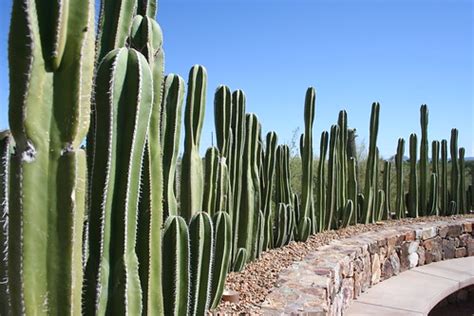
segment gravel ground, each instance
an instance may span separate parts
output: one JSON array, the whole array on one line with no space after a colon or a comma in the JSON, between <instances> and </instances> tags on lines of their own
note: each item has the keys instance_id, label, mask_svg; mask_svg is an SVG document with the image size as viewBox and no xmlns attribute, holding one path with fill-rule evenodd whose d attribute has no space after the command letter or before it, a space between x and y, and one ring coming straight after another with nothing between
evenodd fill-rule
<instances>
[{"instance_id":1,"label":"gravel ground","mask_svg":"<svg viewBox=\"0 0 474 316\"><path fill-rule=\"evenodd\" d=\"M347 238L364 232L373 231L379 231L390 227L422 222L445 221L454 220L462 216L442 217L433 216L414 219L412 218L386 221L375 224L364 225L360 224L336 231L332 230L317 234L312 236L305 242L292 242L288 245L284 247L270 250L262 254L260 258L248 264L243 271L238 273L232 272L228 275L226 282L226 289L237 291L240 295L240 300L238 304L223 302L211 313L217 315L244 314L259 315L260 306L265 300L267 295L276 284L279 272L288 267L293 263L301 260L310 252L320 247L329 243L333 240ZM466 215L462 217L474 218L474 215Z\"/></svg>"}]
</instances>

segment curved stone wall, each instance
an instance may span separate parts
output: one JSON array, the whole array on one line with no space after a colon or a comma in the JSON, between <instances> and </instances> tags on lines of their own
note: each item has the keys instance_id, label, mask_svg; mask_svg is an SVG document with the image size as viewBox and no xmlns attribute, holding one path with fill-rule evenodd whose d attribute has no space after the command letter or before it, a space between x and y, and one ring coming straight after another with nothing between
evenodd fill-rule
<instances>
[{"instance_id":1,"label":"curved stone wall","mask_svg":"<svg viewBox=\"0 0 474 316\"><path fill-rule=\"evenodd\" d=\"M411 268L442 260L470 256L474 256L474 235L473 230L474 218L460 218L455 220L413 224L376 232L363 233L355 237L335 241L312 252L302 261L296 263L280 273L277 286L267 297L262 306L262 314L282 314L341 315L344 309L348 307L352 300L371 286Z\"/></svg>"}]
</instances>

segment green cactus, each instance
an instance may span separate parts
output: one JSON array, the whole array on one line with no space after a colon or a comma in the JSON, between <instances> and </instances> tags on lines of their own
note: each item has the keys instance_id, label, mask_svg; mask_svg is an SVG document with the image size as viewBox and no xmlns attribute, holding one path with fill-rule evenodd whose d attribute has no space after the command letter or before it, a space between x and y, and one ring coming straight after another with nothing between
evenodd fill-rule
<instances>
[{"instance_id":1,"label":"green cactus","mask_svg":"<svg viewBox=\"0 0 474 316\"><path fill-rule=\"evenodd\" d=\"M164 65L164 53L162 47L163 37L161 29L155 19L145 16L137 15L133 21L129 41L132 47L144 54L150 66L153 79L153 101L149 128L146 141L142 173L141 198L139 208L136 251L139 261L139 268L143 298L143 314L162 314L161 271L161 237L158 232L162 229L163 219L163 164L161 120L162 106L162 93Z\"/></svg>"},{"instance_id":2,"label":"green cactus","mask_svg":"<svg viewBox=\"0 0 474 316\"><path fill-rule=\"evenodd\" d=\"M192 218L189 225L190 257L190 301L188 315L204 315L208 309L210 304L211 276L212 268L214 262L214 237L213 226L211 218L207 213L201 212L197 212Z\"/></svg>"},{"instance_id":3,"label":"green cactus","mask_svg":"<svg viewBox=\"0 0 474 316\"><path fill-rule=\"evenodd\" d=\"M448 187L448 143L444 138L441 142L441 162L440 193L440 215L447 215L448 213L449 202Z\"/></svg>"},{"instance_id":4,"label":"green cactus","mask_svg":"<svg viewBox=\"0 0 474 316\"><path fill-rule=\"evenodd\" d=\"M179 150L181 127L182 108L184 97L184 80L177 75L171 74L165 77L164 84L163 110L162 121L162 140L163 148L167 148L163 152L163 168L164 190L164 220L170 215L178 215L178 206L175 189L175 176Z\"/></svg>"},{"instance_id":5,"label":"green cactus","mask_svg":"<svg viewBox=\"0 0 474 316\"><path fill-rule=\"evenodd\" d=\"M430 209L433 214L439 215L440 199L441 190L439 185L440 181L440 176L441 176L439 164L440 146L440 141L432 141L432 171L436 176L436 181L435 192L430 193ZM433 188L433 183L431 183L431 188ZM431 181L435 178L431 177ZM437 200L433 200L434 196ZM436 207L433 211L432 207ZM435 197L433 194L435 193Z\"/></svg>"},{"instance_id":6,"label":"green cactus","mask_svg":"<svg viewBox=\"0 0 474 316\"><path fill-rule=\"evenodd\" d=\"M216 308L220 301L223 292L227 274L229 268L231 257L232 235L232 224L230 215L221 211L216 213L213 217L215 247L214 256L214 264L212 268L211 303L210 305L212 309Z\"/></svg>"},{"instance_id":7,"label":"green cactus","mask_svg":"<svg viewBox=\"0 0 474 316\"><path fill-rule=\"evenodd\" d=\"M222 85L217 88L215 93L214 102L214 114L217 146L222 157L228 158L230 154L231 142L232 138L231 121L233 116L232 109L232 95L230 89L226 86Z\"/></svg>"},{"instance_id":8,"label":"green cactus","mask_svg":"<svg viewBox=\"0 0 474 316\"><path fill-rule=\"evenodd\" d=\"M410 136L410 170L409 185L408 202L407 206L409 217L419 217L419 202L417 170L417 135L413 133Z\"/></svg>"},{"instance_id":9,"label":"green cactus","mask_svg":"<svg viewBox=\"0 0 474 316\"><path fill-rule=\"evenodd\" d=\"M9 195L9 183L10 161L11 152L10 151L11 139L9 131L0 132L0 314L8 316L11 309L10 302L10 296L8 288L8 227L9 205L8 199Z\"/></svg>"},{"instance_id":10,"label":"green cactus","mask_svg":"<svg viewBox=\"0 0 474 316\"><path fill-rule=\"evenodd\" d=\"M263 251L263 245L265 238L265 217L262 210L259 210L257 219L256 230L256 240L254 241L255 245L254 247L255 251L255 258L259 258L261 254Z\"/></svg>"},{"instance_id":11,"label":"green cactus","mask_svg":"<svg viewBox=\"0 0 474 316\"><path fill-rule=\"evenodd\" d=\"M460 185L459 176L458 151L458 130L454 128L451 131L450 147L451 161L451 195L450 199L455 202L455 208L456 212L459 212L460 202L460 196L459 189ZM448 215L454 215L453 213ZM450 207L449 209L454 209Z\"/></svg>"},{"instance_id":12,"label":"green cactus","mask_svg":"<svg viewBox=\"0 0 474 316\"><path fill-rule=\"evenodd\" d=\"M429 176L428 171L429 167L428 154L428 109L426 105L422 105L420 109L421 140L420 143L420 153L419 176L419 212L421 216L427 215L428 199L429 190L428 185L428 178Z\"/></svg>"},{"instance_id":13,"label":"green cactus","mask_svg":"<svg viewBox=\"0 0 474 316\"><path fill-rule=\"evenodd\" d=\"M325 164L327 152L329 135L327 131L323 131L321 134L320 143L320 150L318 170L317 185L317 193L316 198L318 205L317 216L318 214L318 230L319 232L323 231L326 227L326 202L325 179Z\"/></svg>"},{"instance_id":14,"label":"green cactus","mask_svg":"<svg viewBox=\"0 0 474 316\"><path fill-rule=\"evenodd\" d=\"M459 195L458 199L459 201L459 205L458 212L461 214L466 214L467 212L466 188L465 185L466 185L465 172L465 148L461 147L460 149L459 147Z\"/></svg>"},{"instance_id":15,"label":"green cactus","mask_svg":"<svg viewBox=\"0 0 474 316\"><path fill-rule=\"evenodd\" d=\"M347 192L348 196L348 200L352 200L353 213L351 217L353 219L347 224L356 224L358 223L358 219L356 205L357 201L358 189L358 182L356 176L356 160L354 157L350 157L348 161L348 190ZM347 213L347 203L346 206L346 210L345 210Z\"/></svg>"},{"instance_id":16,"label":"green cactus","mask_svg":"<svg viewBox=\"0 0 474 316\"><path fill-rule=\"evenodd\" d=\"M81 314L81 296L82 272L82 240L85 209L85 184L86 172L85 153L80 147L88 128L94 59L94 1L49 1L13 0L9 41L9 75L10 85L9 108L9 123L16 150L11 161L10 204L9 225L9 289L11 297L11 311L13 315Z\"/></svg>"},{"instance_id":17,"label":"green cactus","mask_svg":"<svg viewBox=\"0 0 474 316\"><path fill-rule=\"evenodd\" d=\"M217 207L218 184L219 172L219 150L215 147L211 147L206 151L205 158L204 188L204 193L202 210L208 213L212 216L219 210Z\"/></svg>"},{"instance_id":18,"label":"green cactus","mask_svg":"<svg viewBox=\"0 0 474 316\"><path fill-rule=\"evenodd\" d=\"M236 254L233 266L232 271L238 272L242 271L247 261L247 250L244 248L239 248L236 253Z\"/></svg>"},{"instance_id":19,"label":"green cactus","mask_svg":"<svg viewBox=\"0 0 474 316\"><path fill-rule=\"evenodd\" d=\"M240 210L242 187L243 160L246 134L246 118L245 114L246 100L245 95L242 90L237 90L232 93L231 108L232 110L225 113L225 115L231 115L230 123L231 129L231 140L229 143L230 150L229 151L229 162L230 178L232 190L232 196L233 200L232 205L233 213L232 217L233 223L234 242L233 249L233 257L235 261L237 257L238 248L237 244L239 239L238 235L239 231ZM247 252L244 256L248 256Z\"/></svg>"},{"instance_id":20,"label":"green cactus","mask_svg":"<svg viewBox=\"0 0 474 316\"><path fill-rule=\"evenodd\" d=\"M190 291L190 269L189 238L188 229L185 221L182 217L170 215L164 225L162 240L162 249L163 257L162 280L163 304L164 315L188 315L189 310L188 306Z\"/></svg>"},{"instance_id":21,"label":"green cactus","mask_svg":"<svg viewBox=\"0 0 474 316\"><path fill-rule=\"evenodd\" d=\"M364 193L365 197L365 201L364 210L362 215L362 219L363 223L368 224L373 217L373 209L375 206L374 204L377 192L375 191L375 187L377 179L377 175L375 172L377 162L376 159L377 141L379 122L379 118L380 106L377 102L372 104L372 107L370 121L370 133L369 150L367 159L367 163L365 181Z\"/></svg>"},{"instance_id":22,"label":"green cactus","mask_svg":"<svg viewBox=\"0 0 474 316\"><path fill-rule=\"evenodd\" d=\"M290 179L291 177L289 167L289 147L286 145L278 145L276 149L276 156L275 183L276 187L275 198L275 203L282 203L290 205L292 197L292 192L290 184Z\"/></svg>"},{"instance_id":23,"label":"green cactus","mask_svg":"<svg viewBox=\"0 0 474 316\"><path fill-rule=\"evenodd\" d=\"M346 206L347 192L347 170L348 166L347 155L348 129L347 114L345 110L339 111L338 121L339 131L338 154L338 174L337 178L338 186L338 208L341 209L343 214Z\"/></svg>"},{"instance_id":24,"label":"green cactus","mask_svg":"<svg viewBox=\"0 0 474 316\"><path fill-rule=\"evenodd\" d=\"M281 247L285 245L290 241L292 226L293 226L292 219L292 215L291 206L283 203L279 203L275 218L275 223L276 231L274 243L275 247Z\"/></svg>"},{"instance_id":25,"label":"green cactus","mask_svg":"<svg viewBox=\"0 0 474 316\"><path fill-rule=\"evenodd\" d=\"M337 214L338 210L337 205L337 189L338 191L337 182L337 150L338 146L337 145L339 137L339 128L337 125L333 125L331 128L329 149L328 170L327 190L327 194L326 229L329 230L337 226L338 224L337 220L338 220Z\"/></svg>"},{"instance_id":26,"label":"green cactus","mask_svg":"<svg viewBox=\"0 0 474 316\"><path fill-rule=\"evenodd\" d=\"M194 214L202 210L204 181L202 161L199 152L199 148L205 109L207 74L205 68L196 64L190 71L189 76L184 122L185 131L184 146L181 169L181 214L188 222Z\"/></svg>"},{"instance_id":27,"label":"green cactus","mask_svg":"<svg viewBox=\"0 0 474 316\"><path fill-rule=\"evenodd\" d=\"M352 200L350 199L348 199L344 209L342 222L341 227L348 227L353 220L354 212L354 204Z\"/></svg>"},{"instance_id":28,"label":"green cactus","mask_svg":"<svg viewBox=\"0 0 474 316\"><path fill-rule=\"evenodd\" d=\"M387 161L384 161L384 165L383 184L383 189L385 197L385 200L383 214L382 219L386 220L391 218L391 198L390 200L391 194L391 162Z\"/></svg>"},{"instance_id":29,"label":"green cactus","mask_svg":"<svg viewBox=\"0 0 474 316\"><path fill-rule=\"evenodd\" d=\"M152 106L153 96L151 71L145 57L133 49L122 48L113 51L105 57L97 72L96 99L96 119L97 126L95 158L92 172L89 237L89 257L86 269L86 290L84 305L87 313L104 313L108 311L119 314L128 312L140 313L142 309L138 271L138 261L134 249L136 241L140 173L144 148Z\"/></svg>"},{"instance_id":30,"label":"green cactus","mask_svg":"<svg viewBox=\"0 0 474 316\"><path fill-rule=\"evenodd\" d=\"M378 221L382 220L384 211L385 197L385 192L382 190L378 190L377 195L375 209L376 214L378 214L376 220Z\"/></svg>"},{"instance_id":31,"label":"green cactus","mask_svg":"<svg viewBox=\"0 0 474 316\"><path fill-rule=\"evenodd\" d=\"M260 199L260 189L258 175L259 173L257 165L257 149L261 127L255 114L246 114L246 128L245 147L244 154L242 158L243 163L242 166L243 174L242 172L241 209L239 213L238 238L238 247L247 249L247 260L253 260L255 255L256 226L260 207L259 203Z\"/></svg>"},{"instance_id":32,"label":"green cactus","mask_svg":"<svg viewBox=\"0 0 474 316\"><path fill-rule=\"evenodd\" d=\"M308 88L306 93L304 111L305 131L303 135L303 140L301 148L302 172L301 210L302 212L300 221L298 224L299 228L298 231L302 233L297 236L299 241L305 241L304 237L308 237L307 231L314 233L316 232L314 228L311 224L311 222L316 222L316 215L314 207L313 192L313 132L312 128L314 123L315 111L315 106L316 92L313 87ZM305 227L308 223L310 223L310 227Z\"/></svg>"},{"instance_id":33,"label":"green cactus","mask_svg":"<svg viewBox=\"0 0 474 316\"><path fill-rule=\"evenodd\" d=\"M273 242L273 205L272 201L274 185L274 179L276 160L277 134L274 132L269 132L266 137L266 146L263 165L263 174L264 188L262 193L263 197L263 202L262 206L264 213L265 219L264 238L263 245L263 249L266 250L272 246Z\"/></svg>"},{"instance_id":34,"label":"green cactus","mask_svg":"<svg viewBox=\"0 0 474 316\"><path fill-rule=\"evenodd\" d=\"M436 173L432 173L430 179L431 186L430 191L430 200L429 213L426 215L434 215L438 216L439 215L437 202L438 200L438 196L437 198L438 192L438 183L437 179L438 177Z\"/></svg>"}]
</instances>

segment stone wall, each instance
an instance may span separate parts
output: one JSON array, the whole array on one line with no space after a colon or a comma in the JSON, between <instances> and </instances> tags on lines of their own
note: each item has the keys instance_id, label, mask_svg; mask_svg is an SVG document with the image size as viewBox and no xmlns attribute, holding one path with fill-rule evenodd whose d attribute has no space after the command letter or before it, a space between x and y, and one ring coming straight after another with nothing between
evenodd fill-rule
<instances>
[{"instance_id":1,"label":"stone wall","mask_svg":"<svg viewBox=\"0 0 474 316\"><path fill-rule=\"evenodd\" d=\"M376 232L363 233L355 237L335 241L312 252L302 261L294 264L289 268L280 273L277 287L267 296L266 300L262 305L262 314L281 314L342 315L344 309L348 307L352 300L371 286L411 268L437 261L468 256L474 256L474 235L473 231L474 219L461 218L456 220L413 224Z\"/></svg>"}]
</instances>

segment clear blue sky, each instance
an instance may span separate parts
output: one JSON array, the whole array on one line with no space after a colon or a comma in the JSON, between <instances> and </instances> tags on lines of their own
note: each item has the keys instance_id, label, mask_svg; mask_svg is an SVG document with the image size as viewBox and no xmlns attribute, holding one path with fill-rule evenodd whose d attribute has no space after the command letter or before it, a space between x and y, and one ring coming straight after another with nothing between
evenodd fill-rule
<instances>
[{"instance_id":1,"label":"clear blue sky","mask_svg":"<svg viewBox=\"0 0 474 316\"><path fill-rule=\"evenodd\" d=\"M294 129L303 127L303 105L306 88L313 85L317 90L316 118L314 131L315 151L319 151L319 134L336 121L339 109L347 109L350 126L357 128L361 140L368 142L368 129L371 103L378 100L381 104L381 113L378 145L383 156L388 157L395 153L398 136L407 138L411 132L419 132L419 106L424 103L428 104L430 112L429 131L430 140L449 138L451 127L458 127L460 131L459 145L466 147L467 156L474 156L474 99L473 2L469 0L364 0L286 0L195 1L163 0L159 2L158 21L164 30L164 46L166 54L166 72L178 73L186 79L190 67L194 64L203 64L208 70L208 98L202 147L210 146L213 128L213 93L218 84L227 84L233 89L243 89L247 96L247 111L256 113L262 121L264 131L277 130L281 142L289 142ZM0 5L0 127L6 129L8 96L7 38L11 0L3 0Z\"/></svg>"}]
</instances>

